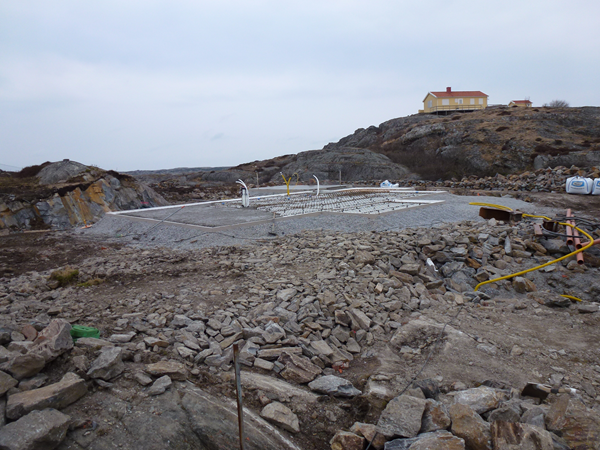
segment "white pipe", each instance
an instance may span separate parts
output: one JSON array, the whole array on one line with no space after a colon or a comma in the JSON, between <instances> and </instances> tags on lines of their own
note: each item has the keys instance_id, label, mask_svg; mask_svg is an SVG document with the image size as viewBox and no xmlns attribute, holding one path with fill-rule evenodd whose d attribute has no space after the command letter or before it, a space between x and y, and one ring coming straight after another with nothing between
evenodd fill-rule
<instances>
[{"instance_id":1,"label":"white pipe","mask_svg":"<svg viewBox=\"0 0 600 450\"><path fill-rule=\"evenodd\" d=\"M246 184L240 179L235 182L243 186L242 191L242 206L245 207L249 207L249 192Z\"/></svg>"},{"instance_id":2,"label":"white pipe","mask_svg":"<svg viewBox=\"0 0 600 450\"><path fill-rule=\"evenodd\" d=\"M315 176L317 175L313 175L313 176L316 180L317 184L317 195L316 193L317 197L319 194L320 186L319 179Z\"/></svg>"}]
</instances>

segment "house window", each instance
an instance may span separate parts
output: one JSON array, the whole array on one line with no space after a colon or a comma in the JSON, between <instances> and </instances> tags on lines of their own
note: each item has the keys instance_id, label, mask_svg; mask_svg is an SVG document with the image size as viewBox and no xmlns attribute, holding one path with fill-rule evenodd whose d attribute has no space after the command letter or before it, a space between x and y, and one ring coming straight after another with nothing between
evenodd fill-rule
<instances>
[{"instance_id":1,"label":"house window","mask_svg":"<svg viewBox=\"0 0 600 450\"><path fill-rule=\"evenodd\" d=\"M449 99L442 99L442 105L449 105Z\"/></svg>"},{"instance_id":2,"label":"house window","mask_svg":"<svg viewBox=\"0 0 600 450\"><path fill-rule=\"evenodd\" d=\"M428 108L432 108L432 100L429 100L427 104L428 106Z\"/></svg>"},{"instance_id":3,"label":"house window","mask_svg":"<svg viewBox=\"0 0 600 450\"><path fill-rule=\"evenodd\" d=\"M470 104L473 105L475 104L475 99L470 99Z\"/></svg>"},{"instance_id":4,"label":"house window","mask_svg":"<svg viewBox=\"0 0 600 450\"><path fill-rule=\"evenodd\" d=\"M455 100L457 104L463 104L463 99L457 99Z\"/></svg>"},{"instance_id":5,"label":"house window","mask_svg":"<svg viewBox=\"0 0 600 450\"><path fill-rule=\"evenodd\" d=\"M483 105L483 98L480 98L479 100L479 104L482 105Z\"/></svg>"}]
</instances>

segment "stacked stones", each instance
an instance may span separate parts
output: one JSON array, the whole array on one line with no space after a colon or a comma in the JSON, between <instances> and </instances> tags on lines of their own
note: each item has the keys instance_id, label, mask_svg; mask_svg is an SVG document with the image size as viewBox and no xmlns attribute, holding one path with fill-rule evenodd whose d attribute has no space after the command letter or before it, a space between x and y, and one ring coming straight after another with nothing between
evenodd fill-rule
<instances>
[{"instance_id":1,"label":"stacked stones","mask_svg":"<svg viewBox=\"0 0 600 450\"><path fill-rule=\"evenodd\" d=\"M393 398L383 411L376 425L355 423L349 431L340 431L331 440L331 450L362 450L368 442L375 450L465 450L490 450L530 448L549 450L578 448L597 449L600 444L600 413L586 407L581 400L562 394L551 406L540 402L540 398L522 397L517 390L501 389L484 386L441 394L435 383L429 380L428 386L409 390L406 394Z\"/></svg>"},{"instance_id":2,"label":"stacked stones","mask_svg":"<svg viewBox=\"0 0 600 450\"><path fill-rule=\"evenodd\" d=\"M546 168L533 171L527 171L519 174L505 175L497 174L492 177L480 177L474 176L466 177L461 180L430 181L422 180L399 180L400 186L422 188L426 187L442 189L448 188L455 189L465 189L495 191L555 192L560 193L565 192L566 178L577 175L593 178L600 178L600 167L595 167L583 169L573 166L569 168L561 166L554 168Z\"/></svg>"}]
</instances>

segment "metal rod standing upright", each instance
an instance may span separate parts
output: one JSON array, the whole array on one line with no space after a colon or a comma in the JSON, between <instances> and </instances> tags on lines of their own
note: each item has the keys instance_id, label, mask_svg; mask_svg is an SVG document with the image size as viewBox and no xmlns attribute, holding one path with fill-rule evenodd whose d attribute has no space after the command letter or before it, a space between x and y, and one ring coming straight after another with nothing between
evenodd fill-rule
<instances>
[{"instance_id":1,"label":"metal rod standing upright","mask_svg":"<svg viewBox=\"0 0 600 450\"><path fill-rule=\"evenodd\" d=\"M244 450L244 430L243 417L242 394L241 379L240 374L239 351L239 347L236 342L233 346L235 378L236 380L237 402L238 417L240 450Z\"/></svg>"}]
</instances>

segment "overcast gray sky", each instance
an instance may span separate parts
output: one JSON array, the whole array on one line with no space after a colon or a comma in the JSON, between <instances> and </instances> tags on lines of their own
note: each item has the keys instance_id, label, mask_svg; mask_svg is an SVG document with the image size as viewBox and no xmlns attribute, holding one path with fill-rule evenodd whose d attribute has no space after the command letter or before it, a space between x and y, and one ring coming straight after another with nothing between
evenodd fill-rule
<instances>
[{"instance_id":1,"label":"overcast gray sky","mask_svg":"<svg viewBox=\"0 0 600 450\"><path fill-rule=\"evenodd\" d=\"M536 106L554 99L568 100L572 106L600 105L600 1L543 0L495 1L307 0L297 1L223 0L209 1L115 0L0 0L0 164L20 167L66 158L115 170L232 165L321 147L358 129L417 112L428 90L482 90L492 104L529 97Z\"/></svg>"}]
</instances>

